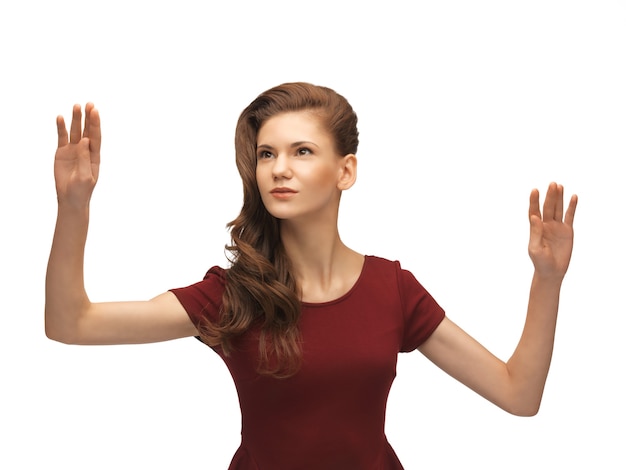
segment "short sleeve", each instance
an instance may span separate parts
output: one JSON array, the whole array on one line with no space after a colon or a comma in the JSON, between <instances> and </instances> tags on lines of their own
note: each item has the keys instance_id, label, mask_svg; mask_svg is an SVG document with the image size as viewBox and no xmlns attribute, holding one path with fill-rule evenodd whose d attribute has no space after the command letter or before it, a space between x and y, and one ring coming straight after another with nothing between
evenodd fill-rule
<instances>
[{"instance_id":1,"label":"short sleeve","mask_svg":"<svg viewBox=\"0 0 626 470\"><path fill-rule=\"evenodd\" d=\"M416 279L411 272L400 268L398 264L398 279L404 318L404 331L401 348L401 352L409 352L414 350L427 340L444 318L445 314L443 309L427 291Z\"/></svg>"},{"instance_id":2,"label":"short sleeve","mask_svg":"<svg viewBox=\"0 0 626 470\"><path fill-rule=\"evenodd\" d=\"M218 321L222 304L222 297L225 287L226 271L222 268L214 265L206 274L203 280L187 287L171 289L170 290L177 298L188 314L192 322L197 327L206 319L212 322Z\"/></svg>"}]
</instances>

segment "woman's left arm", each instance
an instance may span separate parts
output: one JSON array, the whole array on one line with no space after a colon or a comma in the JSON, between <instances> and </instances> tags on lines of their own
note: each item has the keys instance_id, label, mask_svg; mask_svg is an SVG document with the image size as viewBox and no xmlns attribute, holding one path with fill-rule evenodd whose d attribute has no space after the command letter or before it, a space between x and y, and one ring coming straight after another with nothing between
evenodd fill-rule
<instances>
[{"instance_id":1,"label":"woman's left arm","mask_svg":"<svg viewBox=\"0 0 626 470\"><path fill-rule=\"evenodd\" d=\"M573 195L564 214L563 187L554 183L550 183L543 206L543 216L539 206L539 193L536 189L531 192L529 213L530 227L529 253L535 269L531 284L527 315L521 338L511 358L505 363L496 357L450 320L446 318L423 345L419 348L422 353L443 370L501 408L515 415L530 416L538 412L552 356L561 285L570 261L573 244L573 223L578 198Z\"/></svg>"}]
</instances>

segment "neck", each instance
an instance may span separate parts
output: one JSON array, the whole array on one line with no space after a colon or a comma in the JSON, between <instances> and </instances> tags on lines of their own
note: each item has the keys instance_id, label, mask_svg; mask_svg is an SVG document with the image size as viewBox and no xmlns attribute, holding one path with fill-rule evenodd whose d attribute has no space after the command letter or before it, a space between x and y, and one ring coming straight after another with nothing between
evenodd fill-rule
<instances>
[{"instance_id":1,"label":"neck","mask_svg":"<svg viewBox=\"0 0 626 470\"><path fill-rule=\"evenodd\" d=\"M335 299L350 289L360 274L364 257L347 247L340 238L336 219L325 221L318 220L307 223L297 223L293 221L281 221L281 238L286 253L290 261L300 291L301 299L308 302L322 302Z\"/></svg>"}]
</instances>

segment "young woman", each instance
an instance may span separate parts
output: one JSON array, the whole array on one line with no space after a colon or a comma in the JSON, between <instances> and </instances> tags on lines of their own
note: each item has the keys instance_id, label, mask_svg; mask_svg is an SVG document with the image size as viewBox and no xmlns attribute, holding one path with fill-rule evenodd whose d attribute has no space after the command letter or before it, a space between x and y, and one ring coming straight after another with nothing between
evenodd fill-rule
<instances>
[{"instance_id":1,"label":"young woman","mask_svg":"<svg viewBox=\"0 0 626 470\"><path fill-rule=\"evenodd\" d=\"M330 89L303 83L288 83L269 90L257 97L242 113L236 127L236 162L243 182L244 200L240 215L230 224L232 240L229 268L212 267L203 280L189 287L174 289L145 302L91 303L83 283L83 258L89 218L89 201L98 177L100 158L100 117L92 103L86 106L83 127L81 106L74 106L69 135L62 117L57 118L59 140L54 169L58 199L58 217L48 268L46 287L46 334L53 340L76 344L148 343L196 335L224 359L237 387L242 413L242 442L232 461L230 469L402 469L384 434L386 399L395 374L397 354L417 349L443 370L507 412L531 416L538 411L552 353L560 289L571 256L576 195L564 210L563 186L551 183L540 211L538 190L531 191L529 253L534 265L526 322L517 349L506 363L497 358L446 317L442 309L413 276L396 262L355 252L343 243L336 228L341 194L355 183L357 170L357 118L347 100Z\"/></svg>"}]
</instances>

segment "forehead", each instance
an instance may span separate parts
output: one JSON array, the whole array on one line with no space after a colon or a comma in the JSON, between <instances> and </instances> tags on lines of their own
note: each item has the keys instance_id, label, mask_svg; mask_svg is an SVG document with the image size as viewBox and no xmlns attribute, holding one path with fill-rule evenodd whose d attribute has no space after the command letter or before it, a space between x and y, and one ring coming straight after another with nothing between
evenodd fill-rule
<instances>
[{"instance_id":1,"label":"forehead","mask_svg":"<svg viewBox=\"0 0 626 470\"><path fill-rule=\"evenodd\" d=\"M307 110L302 111L286 112L275 115L266 120L261 126L257 134L257 145L264 144L271 145L273 141L299 141L306 140L310 141L323 140L327 140L332 141L330 134L323 125L322 119L317 113Z\"/></svg>"}]
</instances>

